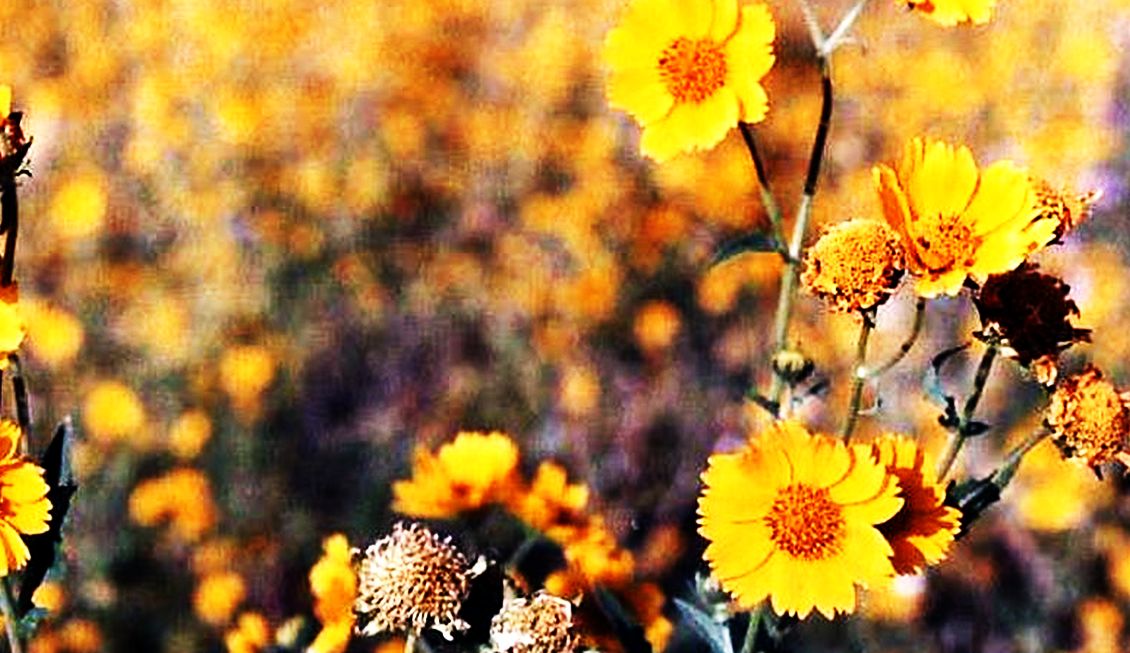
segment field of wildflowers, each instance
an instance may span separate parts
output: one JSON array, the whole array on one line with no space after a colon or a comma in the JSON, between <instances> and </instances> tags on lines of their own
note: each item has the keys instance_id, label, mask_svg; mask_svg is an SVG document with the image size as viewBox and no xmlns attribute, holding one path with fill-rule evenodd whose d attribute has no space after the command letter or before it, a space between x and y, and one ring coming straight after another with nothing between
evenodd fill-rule
<instances>
[{"instance_id":1,"label":"field of wildflowers","mask_svg":"<svg viewBox=\"0 0 1130 653\"><path fill-rule=\"evenodd\" d=\"M1130 649L1130 259L1130 0L378 0L92 0L0 5L0 553L3 646L16 653L135 651L456 653L892 651L1114 653Z\"/></svg>"}]
</instances>

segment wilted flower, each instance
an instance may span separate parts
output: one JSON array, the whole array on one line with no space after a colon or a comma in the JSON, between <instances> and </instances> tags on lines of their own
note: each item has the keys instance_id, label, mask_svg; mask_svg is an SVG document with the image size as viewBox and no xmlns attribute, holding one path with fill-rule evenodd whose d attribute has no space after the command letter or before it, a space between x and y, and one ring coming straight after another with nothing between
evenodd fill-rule
<instances>
[{"instance_id":1,"label":"wilted flower","mask_svg":"<svg viewBox=\"0 0 1130 653\"><path fill-rule=\"evenodd\" d=\"M568 653L578 646L580 640L573 632L573 604L565 599L540 591L528 598L514 598L505 603L498 614L492 619L490 633L492 653Z\"/></svg>"},{"instance_id":2,"label":"wilted flower","mask_svg":"<svg viewBox=\"0 0 1130 653\"><path fill-rule=\"evenodd\" d=\"M884 302L897 287L903 273L903 257L899 234L883 222L864 219L854 219L834 225L809 249L805 259L805 268L801 281L809 292L823 299L836 309L844 312L868 310Z\"/></svg>"},{"instance_id":3,"label":"wilted flower","mask_svg":"<svg viewBox=\"0 0 1130 653\"><path fill-rule=\"evenodd\" d=\"M358 595L353 607L358 619L355 629L361 634L371 636L384 632L418 634L428 627L449 635L454 630L464 630L468 625L458 617L463 601L468 596L472 571L465 558L450 542L418 524L405 525L397 523L390 534L378 540L366 549L358 573Z\"/></svg>"},{"instance_id":4,"label":"wilted flower","mask_svg":"<svg viewBox=\"0 0 1130 653\"><path fill-rule=\"evenodd\" d=\"M981 339L999 344L1006 355L1014 356L1022 366L1030 366L1033 362L1043 359L1045 363L1035 367L1041 375L1047 373L1050 364L1051 378L1040 379L1048 383L1054 382L1055 359L1060 351L1076 343L1090 341L1090 330L1074 327L1070 317L1080 314L1075 302L1067 297L1071 287L1055 276L1039 273L1035 264L1027 263L1013 271L989 277L973 298L982 323Z\"/></svg>"},{"instance_id":5,"label":"wilted flower","mask_svg":"<svg viewBox=\"0 0 1130 653\"><path fill-rule=\"evenodd\" d=\"M1057 240L1074 229L1091 215L1093 205L1102 197L1101 191L1094 190L1081 194L1074 194L1055 189L1045 180L1033 177L1030 180L1036 192L1036 201L1043 217L1056 220L1059 224L1056 233Z\"/></svg>"},{"instance_id":6,"label":"wilted flower","mask_svg":"<svg viewBox=\"0 0 1130 653\"><path fill-rule=\"evenodd\" d=\"M894 551L877 526L893 518L903 505L897 480L874 460L867 445L846 446L840 439L810 433L798 423L780 422L736 453L712 455L702 477L704 488L699 500L700 532L709 542L704 555L716 577L742 608L751 609L768 596L775 612L805 617L815 608L830 619L838 612L852 612L856 605L856 587L885 581L894 574L890 559Z\"/></svg>"},{"instance_id":7,"label":"wilted flower","mask_svg":"<svg viewBox=\"0 0 1130 653\"><path fill-rule=\"evenodd\" d=\"M1114 459L1125 460L1123 452L1130 429L1130 395L1118 391L1113 384L1106 380L1098 368L1090 366L1082 372L1064 379L1053 393L1044 414L1044 422L1064 456L1085 459L1093 469Z\"/></svg>"}]
</instances>

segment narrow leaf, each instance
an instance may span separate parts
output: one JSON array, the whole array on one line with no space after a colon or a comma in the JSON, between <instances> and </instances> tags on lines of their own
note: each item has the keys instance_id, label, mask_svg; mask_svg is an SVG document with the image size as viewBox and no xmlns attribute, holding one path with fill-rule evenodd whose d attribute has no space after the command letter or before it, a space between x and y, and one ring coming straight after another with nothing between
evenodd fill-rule
<instances>
[{"instance_id":1,"label":"narrow leaf","mask_svg":"<svg viewBox=\"0 0 1130 653\"><path fill-rule=\"evenodd\" d=\"M639 625L635 619L626 612L618 599L608 590L602 587L597 587L592 594L601 613L605 616L626 653L652 653L652 648L645 636L643 628Z\"/></svg>"},{"instance_id":2,"label":"narrow leaf","mask_svg":"<svg viewBox=\"0 0 1130 653\"><path fill-rule=\"evenodd\" d=\"M723 624L717 622L708 614L697 606L679 598L675 598L674 602L680 613L691 627L710 647L712 653L733 653L733 650L728 628Z\"/></svg>"},{"instance_id":3,"label":"narrow leaf","mask_svg":"<svg viewBox=\"0 0 1130 653\"><path fill-rule=\"evenodd\" d=\"M62 541L62 528L77 486L74 482L69 460L73 430L68 417L57 427L51 442L41 457L40 464L44 470L44 479L50 487L47 496L51 504L51 516L47 531L41 534L22 537L30 552L30 558L22 576L16 613L21 616L31 612L34 607L32 600L33 594L43 581L55 561L57 544Z\"/></svg>"},{"instance_id":4,"label":"narrow leaf","mask_svg":"<svg viewBox=\"0 0 1130 653\"><path fill-rule=\"evenodd\" d=\"M715 252L710 265L715 266L746 252L777 252L782 250L781 244L769 234L756 233L745 235L722 243Z\"/></svg>"}]
</instances>

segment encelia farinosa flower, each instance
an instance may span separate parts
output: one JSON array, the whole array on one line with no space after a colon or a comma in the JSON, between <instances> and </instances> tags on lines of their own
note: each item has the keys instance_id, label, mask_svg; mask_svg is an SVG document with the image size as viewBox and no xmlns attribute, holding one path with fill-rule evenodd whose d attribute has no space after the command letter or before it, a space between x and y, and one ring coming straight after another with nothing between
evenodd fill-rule
<instances>
[{"instance_id":1,"label":"encelia farinosa flower","mask_svg":"<svg viewBox=\"0 0 1130 653\"><path fill-rule=\"evenodd\" d=\"M358 570L358 587L354 610L357 616L356 631L366 636L387 633L419 635L425 628L433 628L448 636L454 630L464 630L468 625L457 616L469 592L472 572L465 557L446 539L417 524L404 525L397 523L390 534L378 540L366 549Z\"/></svg>"},{"instance_id":2,"label":"encelia farinosa flower","mask_svg":"<svg viewBox=\"0 0 1130 653\"><path fill-rule=\"evenodd\" d=\"M703 476L704 490L699 500L700 532L709 543L704 555L717 579L743 609L751 609L768 596L775 613L806 617L814 608L831 619L838 612L852 612L856 605L856 587L884 582L895 574L890 559L894 551L876 526L893 518L902 506L897 479L873 458L867 445L847 445L837 438L812 434L795 422L779 422L735 453L712 455Z\"/></svg>"},{"instance_id":3,"label":"encelia farinosa flower","mask_svg":"<svg viewBox=\"0 0 1130 653\"><path fill-rule=\"evenodd\" d=\"M897 0L902 4L943 26L952 26L966 22L977 24L988 23L997 0Z\"/></svg>"},{"instance_id":4,"label":"encelia farinosa flower","mask_svg":"<svg viewBox=\"0 0 1130 653\"><path fill-rule=\"evenodd\" d=\"M47 496L49 488L43 477L45 470L19 455L20 428L14 421L0 418L0 544L4 550L0 560L0 577L24 566L30 558L30 552L22 537L47 532L49 525L51 504Z\"/></svg>"},{"instance_id":5,"label":"encelia farinosa flower","mask_svg":"<svg viewBox=\"0 0 1130 653\"><path fill-rule=\"evenodd\" d=\"M837 224L826 231L806 255L804 272L801 278L802 283L809 292L823 299L835 309L846 312L872 309L884 302L898 286L903 274L903 255L898 233L881 220L854 219Z\"/></svg>"},{"instance_id":6,"label":"encelia farinosa flower","mask_svg":"<svg viewBox=\"0 0 1130 653\"><path fill-rule=\"evenodd\" d=\"M1036 204L1036 194L1027 174L1010 161L998 161L979 171L969 148L930 139L915 138L906 145L901 159L895 167L879 164L872 171L885 219L902 237L908 272L917 277L916 290L920 296L956 295L968 277L981 284L990 275L1006 272L1019 266L1027 257L1054 240L1059 225L1056 219L1042 214Z\"/></svg>"},{"instance_id":7,"label":"encelia farinosa flower","mask_svg":"<svg viewBox=\"0 0 1130 653\"><path fill-rule=\"evenodd\" d=\"M892 563L897 574L913 574L944 559L959 530L961 513L955 508L944 505L945 489L937 480L932 462L922 449L912 439L896 434L887 434L872 442L874 456L898 481L904 504L891 520L879 525L879 530L889 541L894 551Z\"/></svg>"},{"instance_id":8,"label":"encelia farinosa flower","mask_svg":"<svg viewBox=\"0 0 1130 653\"><path fill-rule=\"evenodd\" d=\"M740 121L752 123L761 121L767 113L768 99L760 80L768 73L775 59L772 50L776 27L765 3L741 6L737 0L632 0L619 24L606 37L603 57L609 70L607 94L611 107L629 112L643 128L641 148L644 155L661 162L681 152L712 148Z\"/></svg>"}]
</instances>

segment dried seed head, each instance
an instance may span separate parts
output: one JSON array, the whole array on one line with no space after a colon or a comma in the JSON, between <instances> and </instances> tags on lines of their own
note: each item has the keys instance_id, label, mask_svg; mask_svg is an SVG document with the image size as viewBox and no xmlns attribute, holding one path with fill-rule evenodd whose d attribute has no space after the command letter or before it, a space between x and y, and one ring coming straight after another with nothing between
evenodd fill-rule
<instances>
[{"instance_id":1,"label":"dried seed head","mask_svg":"<svg viewBox=\"0 0 1130 653\"><path fill-rule=\"evenodd\" d=\"M836 225L827 231L807 253L802 281L808 291L826 301L835 309L846 312L870 309L884 302L897 287L903 273L903 252L898 234L884 222L864 219L854 219Z\"/></svg>"},{"instance_id":2,"label":"dried seed head","mask_svg":"<svg viewBox=\"0 0 1130 653\"><path fill-rule=\"evenodd\" d=\"M573 605L565 599L543 592L538 592L528 598L515 598L506 602L499 613L492 619L490 635L493 653L566 653L576 648L580 642L573 631L572 613Z\"/></svg>"},{"instance_id":3,"label":"dried seed head","mask_svg":"<svg viewBox=\"0 0 1130 653\"><path fill-rule=\"evenodd\" d=\"M366 549L358 572L359 588L354 610L357 615L356 631L361 634L371 636L382 632L418 634L426 628L433 628L449 636L452 630L464 630L468 625L457 617L461 606L469 591L471 571L465 558L450 542L450 538L443 539L419 524L404 525L397 523L390 534L378 540Z\"/></svg>"},{"instance_id":4,"label":"dried seed head","mask_svg":"<svg viewBox=\"0 0 1130 653\"><path fill-rule=\"evenodd\" d=\"M1120 394L1113 384L1103 379L1100 371L1094 367L1089 367L1083 372L1063 380L1053 394L1045 413L1045 423L1065 457L1085 458L1093 468L1115 458L1124 448L1127 437L1130 433L1130 408L1125 394Z\"/></svg>"}]
</instances>

